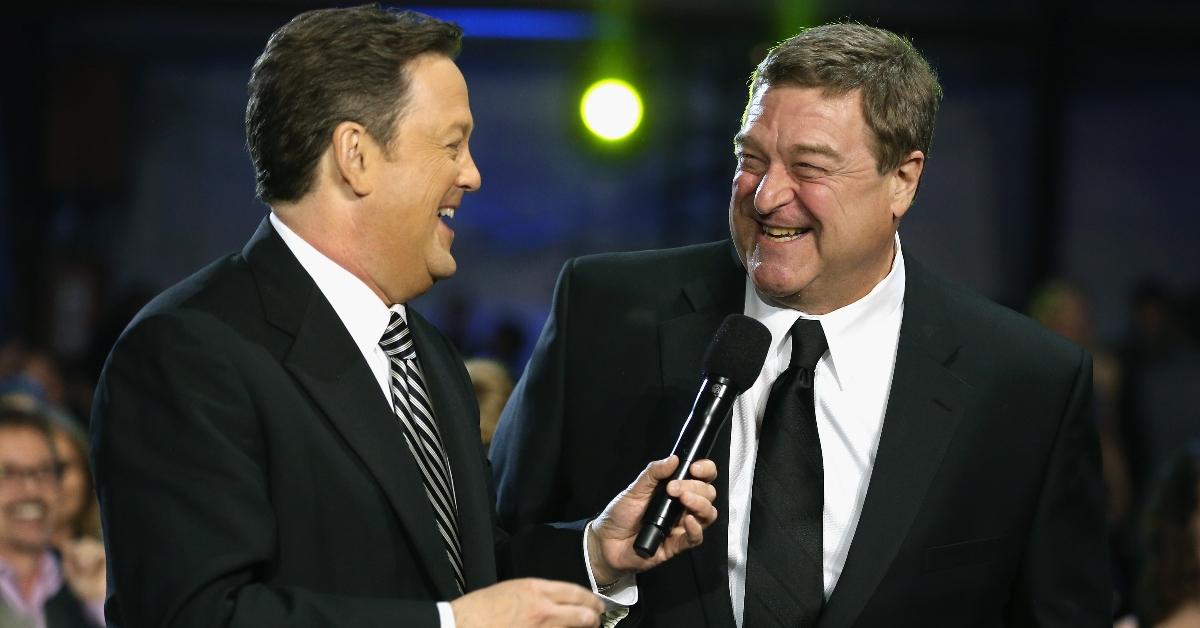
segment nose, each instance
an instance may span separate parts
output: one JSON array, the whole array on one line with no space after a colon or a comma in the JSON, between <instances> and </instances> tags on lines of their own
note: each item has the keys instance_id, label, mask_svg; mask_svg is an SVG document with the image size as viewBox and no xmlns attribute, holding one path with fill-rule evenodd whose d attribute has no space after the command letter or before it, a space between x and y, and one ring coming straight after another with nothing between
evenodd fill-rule
<instances>
[{"instance_id":1,"label":"nose","mask_svg":"<svg viewBox=\"0 0 1200 628\"><path fill-rule=\"evenodd\" d=\"M794 188L794 183L788 175L780 167L772 165L760 180L754 194L754 207L759 214L769 214L795 200L796 196Z\"/></svg>"},{"instance_id":2,"label":"nose","mask_svg":"<svg viewBox=\"0 0 1200 628\"><path fill-rule=\"evenodd\" d=\"M57 481L36 476L30 472L21 476L11 478L14 486L14 492L22 496L37 496L42 494L48 490L55 490L57 486Z\"/></svg>"},{"instance_id":3,"label":"nose","mask_svg":"<svg viewBox=\"0 0 1200 628\"><path fill-rule=\"evenodd\" d=\"M477 191L481 186L481 175L467 145L464 156L465 162L459 172L459 176L456 185L468 192Z\"/></svg>"}]
</instances>

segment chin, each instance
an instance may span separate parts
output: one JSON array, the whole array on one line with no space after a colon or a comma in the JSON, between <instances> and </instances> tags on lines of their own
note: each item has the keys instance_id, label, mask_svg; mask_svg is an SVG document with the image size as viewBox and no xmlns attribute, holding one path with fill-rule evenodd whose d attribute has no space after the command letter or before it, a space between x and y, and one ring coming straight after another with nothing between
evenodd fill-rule
<instances>
[{"instance_id":1,"label":"chin","mask_svg":"<svg viewBox=\"0 0 1200 628\"><path fill-rule=\"evenodd\" d=\"M447 279L453 276L457 270L457 266L452 258L448 263L444 262L430 266L430 274L434 281Z\"/></svg>"},{"instance_id":2,"label":"chin","mask_svg":"<svg viewBox=\"0 0 1200 628\"><path fill-rule=\"evenodd\" d=\"M785 299L795 296L805 289L811 282L812 278L798 276L793 270L768 264L759 264L750 274L752 282L757 290L765 296L777 299Z\"/></svg>"}]
</instances>

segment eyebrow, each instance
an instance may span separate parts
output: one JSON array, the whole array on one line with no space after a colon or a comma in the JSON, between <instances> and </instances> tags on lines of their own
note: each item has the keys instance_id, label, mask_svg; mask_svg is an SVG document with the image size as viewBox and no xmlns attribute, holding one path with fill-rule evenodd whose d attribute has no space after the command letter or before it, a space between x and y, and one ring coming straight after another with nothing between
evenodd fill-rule
<instances>
[{"instance_id":1,"label":"eyebrow","mask_svg":"<svg viewBox=\"0 0 1200 628\"><path fill-rule=\"evenodd\" d=\"M817 143L800 143L789 146L786 152L790 157L799 154L817 154L826 156L833 159L841 159L841 154L829 145ZM759 144L743 132L739 132L734 139L734 145L735 151L739 150L745 145L749 145L756 148Z\"/></svg>"},{"instance_id":2,"label":"eyebrow","mask_svg":"<svg viewBox=\"0 0 1200 628\"><path fill-rule=\"evenodd\" d=\"M445 127L447 132L458 131L465 137L470 134L474 127L473 121L468 122L467 120L463 119L461 120L453 121Z\"/></svg>"},{"instance_id":3,"label":"eyebrow","mask_svg":"<svg viewBox=\"0 0 1200 628\"><path fill-rule=\"evenodd\" d=\"M733 142L735 151L739 149L748 142L752 144L754 143L745 132L740 132L735 135Z\"/></svg>"},{"instance_id":4,"label":"eyebrow","mask_svg":"<svg viewBox=\"0 0 1200 628\"><path fill-rule=\"evenodd\" d=\"M787 151L788 155L805 154L819 154L834 159L840 159L841 155L833 148L826 144L820 144L802 143L790 146Z\"/></svg>"}]
</instances>

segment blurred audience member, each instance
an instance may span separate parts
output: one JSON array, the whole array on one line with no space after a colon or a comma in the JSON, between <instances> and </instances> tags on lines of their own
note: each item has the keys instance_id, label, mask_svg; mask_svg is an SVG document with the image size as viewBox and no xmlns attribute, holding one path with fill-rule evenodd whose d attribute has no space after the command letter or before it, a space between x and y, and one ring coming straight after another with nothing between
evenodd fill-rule
<instances>
[{"instance_id":1,"label":"blurred audience member","mask_svg":"<svg viewBox=\"0 0 1200 628\"><path fill-rule=\"evenodd\" d=\"M1122 433L1126 443L1135 496L1147 497L1149 484L1181 443L1200 438L1200 407L1195 402L1195 394L1200 381L1200 350L1188 335L1177 299L1163 283L1153 280L1144 280L1137 285L1130 300L1129 327L1123 340L1120 355L1123 369L1121 409Z\"/></svg>"},{"instance_id":2,"label":"blurred audience member","mask_svg":"<svg viewBox=\"0 0 1200 628\"><path fill-rule=\"evenodd\" d=\"M1080 287L1064 280L1052 280L1037 291L1029 307L1029 315L1050 329L1088 350L1093 355L1093 388L1096 404L1095 410L1102 448L1103 470L1107 496L1106 513L1110 526L1118 525L1126 519L1129 513L1131 491L1128 468L1120 436L1119 397L1121 370L1116 356L1094 338L1089 304Z\"/></svg>"},{"instance_id":3,"label":"blurred audience member","mask_svg":"<svg viewBox=\"0 0 1200 628\"><path fill-rule=\"evenodd\" d=\"M6 627L72 628L104 625L102 617L104 566L103 554L97 556L94 550L69 551L61 563L53 551L51 540L61 489L61 468L55 453L49 420L44 414L7 406L0 406L0 622Z\"/></svg>"},{"instance_id":4,"label":"blurred audience member","mask_svg":"<svg viewBox=\"0 0 1200 628\"><path fill-rule=\"evenodd\" d=\"M528 357L526 346L526 336L522 327L516 320L506 319L499 322L494 328L487 344L487 352L498 361L505 365L509 372L520 374Z\"/></svg>"},{"instance_id":5,"label":"blurred audience member","mask_svg":"<svg viewBox=\"0 0 1200 628\"><path fill-rule=\"evenodd\" d=\"M43 401L49 406L57 408L67 408L67 385L60 369L58 359L47 350L35 348L28 351L25 356L19 375L27 380L36 384L41 391Z\"/></svg>"},{"instance_id":6,"label":"blurred audience member","mask_svg":"<svg viewBox=\"0 0 1200 628\"><path fill-rule=\"evenodd\" d=\"M497 360L482 358L471 358L464 362L473 384L476 398L479 404L480 416L481 440L485 447L489 446L499 420L500 415L514 387L514 381L506 366Z\"/></svg>"},{"instance_id":7,"label":"blurred audience member","mask_svg":"<svg viewBox=\"0 0 1200 628\"><path fill-rule=\"evenodd\" d=\"M1176 300L1166 285L1158 280L1146 278L1138 281L1131 292L1130 305L1130 324L1125 341L1125 349L1143 356L1151 356L1163 353L1169 353L1175 346L1184 341L1185 331L1178 316Z\"/></svg>"},{"instance_id":8,"label":"blurred audience member","mask_svg":"<svg viewBox=\"0 0 1200 628\"><path fill-rule=\"evenodd\" d=\"M12 377L15 373L19 371L24 358L25 350L24 344L19 339L11 338L4 341L0 346L0 379L6 379Z\"/></svg>"},{"instance_id":9,"label":"blurred audience member","mask_svg":"<svg viewBox=\"0 0 1200 628\"><path fill-rule=\"evenodd\" d=\"M62 360L51 350L14 339L0 347L0 396L17 393L33 398L42 406L68 412L74 416L88 416L95 378L74 367L65 368Z\"/></svg>"},{"instance_id":10,"label":"blurred audience member","mask_svg":"<svg viewBox=\"0 0 1200 628\"><path fill-rule=\"evenodd\" d=\"M1197 507L1200 490L1200 442L1192 442L1167 466L1154 491L1146 513L1143 565L1139 583L1137 603L1139 622L1142 626L1160 628L1179 628L1200 626L1200 511Z\"/></svg>"},{"instance_id":11,"label":"blurred audience member","mask_svg":"<svg viewBox=\"0 0 1200 628\"><path fill-rule=\"evenodd\" d=\"M89 464L87 436L76 421L66 416L55 415L50 417L55 449L61 465L61 497L52 542L62 552L73 543L87 540L99 541L101 534L99 511Z\"/></svg>"}]
</instances>

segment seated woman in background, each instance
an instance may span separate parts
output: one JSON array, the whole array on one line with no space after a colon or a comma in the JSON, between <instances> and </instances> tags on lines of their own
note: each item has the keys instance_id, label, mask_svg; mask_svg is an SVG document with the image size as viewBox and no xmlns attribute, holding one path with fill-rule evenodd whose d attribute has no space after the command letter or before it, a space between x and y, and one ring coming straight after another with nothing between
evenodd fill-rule
<instances>
[{"instance_id":1,"label":"seated woman in background","mask_svg":"<svg viewBox=\"0 0 1200 628\"><path fill-rule=\"evenodd\" d=\"M89 464L87 438L84 432L75 421L61 414L49 413L55 450L61 466L60 495L51 542L61 557L64 574L82 599L104 599L106 590L105 565L106 555L102 541L99 508Z\"/></svg>"},{"instance_id":2,"label":"seated woman in background","mask_svg":"<svg viewBox=\"0 0 1200 628\"><path fill-rule=\"evenodd\" d=\"M64 416L52 416L52 423L55 449L62 466L61 497L53 539L53 544L61 550L68 543L85 537L96 540L101 539L101 531L98 502L96 498L88 460L87 437L77 423Z\"/></svg>"}]
</instances>

